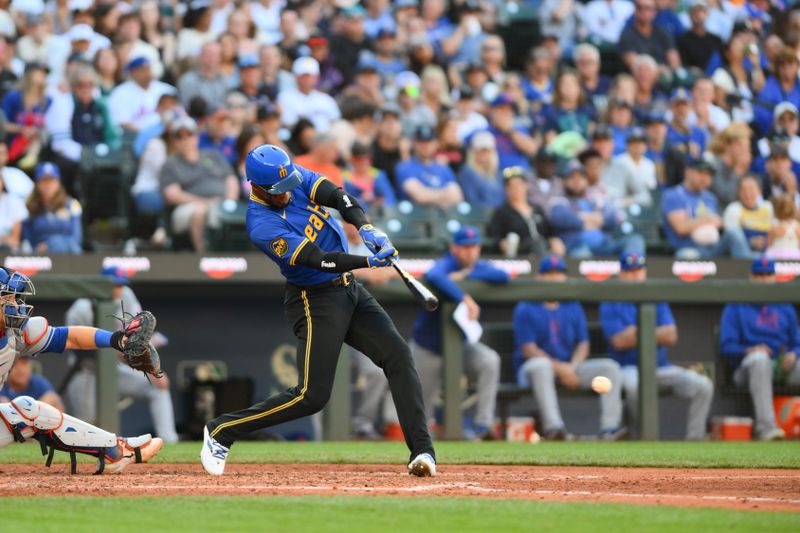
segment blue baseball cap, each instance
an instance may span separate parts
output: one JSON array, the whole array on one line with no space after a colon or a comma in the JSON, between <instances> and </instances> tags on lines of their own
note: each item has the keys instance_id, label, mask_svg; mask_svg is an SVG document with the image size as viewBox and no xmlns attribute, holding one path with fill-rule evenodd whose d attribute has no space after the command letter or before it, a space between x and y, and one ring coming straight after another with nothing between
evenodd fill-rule
<instances>
[{"instance_id":1,"label":"blue baseball cap","mask_svg":"<svg viewBox=\"0 0 800 533\"><path fill-rule=\"evenodd\" d=\"M462 246L479 245L481 241L479 230L473 226L465 225L453 235L453 242L455 245Z\"/></svg>"},{"instance_id":2,"label":"blue baseball cap","mask_svg":"<svg viewBox=\"0 0 800 533\"><path fill-rule=\"evenodd\" d=\"M550 254L542 258L539 264L539 273L544 274L552 272L562 272L566 273L567 270L565 262L562 256L554 254Z\"/></svg>"},{"instance_id":3,"label":"blue baseball cap","mask_svg":"<svg viewBox=\"0 0 800 533\"><path fill-rule=\"evenodd\" d=\"M635 252L622 253L620 257L620 266L622 271L631 271L638 270L646 266L646 258L643 254Z\"/></svg>"},{"instance_id":4,"label":"blue baseball cap","mask_svg":"<svg viewBox=\"0 0 800 533\"><path fill-rule=\"evenodd\" d=\"M626 143L637 142L647 142L647 136L644 130L640 127L633 127L628 133L626 137Z\"/></svg>"},{"instance_id":5,"label":"blue baseball cap","mask_svg":"<svg viewBox=\"0 0 800 533\"><path fill-rule=\"evenodd\" d=\"M128 281L128 277L126 272L122 269L114 266L107 266L102 268L101 275L109 279L116 285L126 285Z\"/></svg>"},{"instance_id":6,"label":"blue baseball cap","mask_svg":"<svg viewBox=\"0 0 800 533\"><path fill-rule=\"evenodd\" d=\"M240 69L249 68L254 68L259 67L260 63L258 57L254 55L245 55L238 59L238 66Z\"/></svg>"},{"instance_id":7,"label":"blue baseball cap","mask_svg":"<svg viewBox=\"0 0 800 533\"><path fill-rule=\"evenodd\" d=\"M512 108L516 108L516 104L515 101L505 94L501 92L491 103L491 107L507 106L511 106Z\"/></svg>"},{"instance_id":8,"label":"blue baseball cap","mask_svg":"<svg viewBox=\"0 0 800 533\"><path fill-rule=\"evenodd\" d=\"M128 62L126 66L126 70L130 71L145 65L150 65L150 61L147 57L143 56L139 56L132 59Z\"/></svg>"},{"instance_id":9,"label":"blue baseball cap","mask_svg":"<svg viewBox=\"0 0 800 533\"><path fill-rule=\"evenodd\" d=\"M762 256L756 258L752 261L751 268L751 273L757 275L771 275L775 274L775 261L767 257Z\"/></svg>"},{"instance_id":10,"label":"blue baseball cap","mask_svg":"<svg viewBox=\"0 0 800 533\"><path fill-rule=\"evenodd\" d=\"M61 176L59 167L51 162L42 162L37 165L35 171L35 180L38 181L46 177L54 178L60 180Z\"/></svg>"},{"instance_id":11,"label":"blue baseball cap","mask_svg":"<svg viewBox=\"0 0 800 533\"><path fill-rule=\"evenodd\" d=\"M680 101L685 102L691 102L692 98L689 92L686 88L680 87L673 91L671 97L670 102L676 102Z\"/></svg>"}]
</instances>

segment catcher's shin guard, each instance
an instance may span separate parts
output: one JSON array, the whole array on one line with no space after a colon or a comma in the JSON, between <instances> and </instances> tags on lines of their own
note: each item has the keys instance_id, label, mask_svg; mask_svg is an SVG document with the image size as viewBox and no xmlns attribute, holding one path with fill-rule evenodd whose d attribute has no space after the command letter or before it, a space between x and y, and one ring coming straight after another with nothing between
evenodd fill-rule
<instances>
[{"instance_id":1,"label":"catcher's shin guard","mask_svg":"<svg viewBox=\"0 0 800 533\"><path fill-rule=\"evenodd\" d=\"M23 442L27 439L34 438L40 443L43 455L47 455L46 466L50 467L55 450L69 452L71 460L71 470L73 474L77 472L76 454L81 453L98 458L97 475L106 471L106 465L114 465L108 471L121 471L129 462L142 462L140 447L150 443L149 435L139 443L131 446L114 434L103 430L67 414L62 413L50 405L22 395L9 403L0 404L0 416L6 428L17 442ZM0 446L4 438L0 433Z\"/></svg>"}]
</instances>

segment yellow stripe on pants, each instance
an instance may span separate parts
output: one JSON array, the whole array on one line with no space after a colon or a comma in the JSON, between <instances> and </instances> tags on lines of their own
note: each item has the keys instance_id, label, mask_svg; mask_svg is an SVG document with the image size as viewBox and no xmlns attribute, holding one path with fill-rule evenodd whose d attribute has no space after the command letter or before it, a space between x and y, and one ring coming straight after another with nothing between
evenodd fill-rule
<instances>
[{"instance_id":1,"label":"yellow stripe on pants","mask_svg":"<svg viewBox=\"0 0 800 533\"><path fill-rule=\"evenodd\" d=\"M214 437L223 429L262 418L290 407L295 404L304 399L308 387L310 356L310 352L312 340L312 322L309 302L305 290L301 290L301 296L304 302L304 308L307 321L307 335L304 360L304 379L303 386L299 395L288 402L275 407L264 412L240 419L227 422L218 426L211 432L210 436Z\"/></svg>"}]
</instances>

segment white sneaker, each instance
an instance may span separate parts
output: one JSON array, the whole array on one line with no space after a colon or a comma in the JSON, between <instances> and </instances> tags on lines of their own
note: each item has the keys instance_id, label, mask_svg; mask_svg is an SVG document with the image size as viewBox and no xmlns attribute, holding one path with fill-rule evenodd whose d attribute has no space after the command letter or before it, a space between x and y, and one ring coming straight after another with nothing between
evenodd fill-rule
<instances>
[{"instance_id":1,"label":"white sneaker","mask_svg":"<svg viewBox=\"0 0 800 533\"><path fill-rule=\"evenodd\" d=\"M415 457L408 465L409 475L413 475L419 477L434 477L436 474L436 466L434 458L429 453L424 453Z\"/></svg>"},{"instance_id":2,"label":"white sneaker","mask_svg":"<svg viewBox=\"0 0 800 533\"><path fill-rule=\"evenodd\" d=\"M201 462L204 469L208 474L219 476L223 474L228 453L230 449L222 445L209 435L207 427L204 427L204 441L200 456Z\"/></svg>"},{"instance_id":3,"label":"white sneaker","mask_svg":"<svg viewBox=\"0 0 800 533\"><path fill-rule=\"evenodd\" d=\"M759 440L764 441L771 441L782 440L786 437L785 432L782 428L776 427L765 431L759 436Z\"/></svg>"}]
</instances>

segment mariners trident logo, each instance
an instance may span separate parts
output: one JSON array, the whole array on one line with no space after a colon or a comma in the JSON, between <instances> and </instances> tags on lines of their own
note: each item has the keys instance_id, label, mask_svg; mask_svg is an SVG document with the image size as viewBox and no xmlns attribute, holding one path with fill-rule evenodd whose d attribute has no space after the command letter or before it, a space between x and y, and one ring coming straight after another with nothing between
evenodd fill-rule
<instances>
[{"instance_id":1,"label":"mariners trident logo","mask_svg":"<svg viewBox=\"0 0 800 533\"><path fill-rule=\"evenodd\" d=\"M279 168L279 176L281 179L285 178L288 174L288 170L283 166L281 165Z\"/></svg>"}]
</instances>

